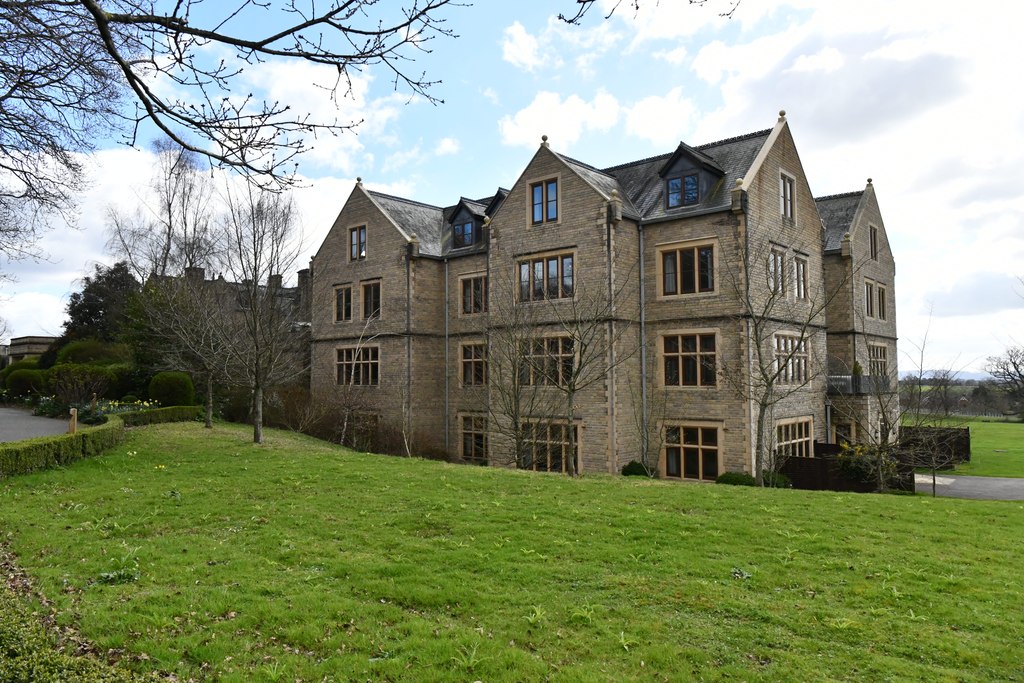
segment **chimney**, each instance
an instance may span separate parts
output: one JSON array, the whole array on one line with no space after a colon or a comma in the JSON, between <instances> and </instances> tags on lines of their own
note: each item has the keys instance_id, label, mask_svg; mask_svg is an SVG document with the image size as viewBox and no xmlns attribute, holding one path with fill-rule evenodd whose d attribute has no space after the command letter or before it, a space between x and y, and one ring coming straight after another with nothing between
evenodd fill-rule
<instances>
[{"instance_id":1,"label":"chimney","mask_svg":"<svg viewBox=\"0 0 1024 683\"><path fill-rule=\"evenodd\" d=\"M184 274L187 281L191 283L200 283L204 281L205 275L204 269L201 267L186 267L184 270Z\"/></svg>"},{"instance_id":2,"label":"chimney","mask_svg":"<svg viewBox=\"0 0 1024 683\"><path fill-rule=\"evenodd\" d=\"M280 274L269 275L268 282L268 287L273 290L280 290L282 287L282 275Z\"/></svg>"}]
</instances>

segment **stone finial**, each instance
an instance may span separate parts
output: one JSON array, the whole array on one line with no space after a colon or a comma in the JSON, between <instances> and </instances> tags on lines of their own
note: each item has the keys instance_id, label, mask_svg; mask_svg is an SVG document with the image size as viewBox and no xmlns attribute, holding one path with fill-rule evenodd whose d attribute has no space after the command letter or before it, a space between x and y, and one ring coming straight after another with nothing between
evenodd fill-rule
<instances>
[{"instance_id":1,"label":"stone finial","mask_svg":"<svg viewBox=\"0 0 1024 683\"><path fill-rule=\"evenodd\" d=\"M869 177L867 180L867 184L870 185L872 185L872 178Z\"/></svg>"},{"instance_id":2,"label":"stone finial","mask_svg":"<svg viewBox=\"0 0 1024 683\"><path fill-rule=\"evenodd\" d=\"M738 188L742 186L744 182L744 178L737 178L735 181L735 186Z\"/></svg>"},{"instance_id":3,"label":"stone finial","mask_svg":"<svg viewBox=\"0 0 1024 683\"><path fill-rule=\"evenodd\" d=\"M490 216L485 214L483 220L483 226L486 226L485 227L489 225L491 221L491 217Z\"/></svg>"},{"instance_id":4,"label":"stone finial","mask_svg":"<svg viewBox=\"0 0 1024 683\"><path fill-rule=\"evenodd\" d=\"M611 199L614 200L618 200L619 198L619 194L617 190L618 189L613 188L611 191Z\"/></svg>"},{"instance_id":5,"label":"stone finial","mask_svg":"<svg viewBox=\"0 0 1024 683\"><path fill-rule=\"evenodd\" d=\"M542 141L541 146L546 148L549 147L548 141L548 137L545 133L545 135L542 135Z\"/></svg>"},{"instance_id":6,"label":"stone finial","mask_svg":"<svg viewBox=\"0 0 1024 683\"><path fill-rule=\"evenodd\" d=\"M781 121L786 119L786 111L784 110L780 110L779 113L779 120Z\"/></svg>"},{"instance_id":7,"label":"stone finial","mask_svg":"<svg viewBox=\"0 0 1024 683\"><path fill-rule=\"evenodd\" d=\"M362 179L361 177L357 177L356 181L357 185L362 185Z\"/></svg>"}]
</instances>

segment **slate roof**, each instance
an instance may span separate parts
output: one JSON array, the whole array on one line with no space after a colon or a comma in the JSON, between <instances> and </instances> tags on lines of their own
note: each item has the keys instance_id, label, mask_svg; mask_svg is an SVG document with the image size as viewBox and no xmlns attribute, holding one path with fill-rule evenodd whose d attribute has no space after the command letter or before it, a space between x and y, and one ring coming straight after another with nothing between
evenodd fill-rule
<instances>
[{"instance_id":1,"label":"slate roof","mask_svg":"<svg viewBox=\"0 0 1024 683\"><path fill-rule=\"evenodd\" d=\"M815 199L818 211L824 225L823 245L825 253L840 250L842 241L845 234L850 231L856 212L864 192L864 190L826 196Z\"/></svg>"},{"instance_id":2,"label":"slate roof","mask_svg":"<svg viewBox=\"0 0 1024 683\"><path fill-rule=\"evenodd\" d=\"M771 128L691 148L715 163L724 171L724 175L709 194L694 206L667 209L664 197L664 183L659 173L676 151L665 154L604 169L602 173L615 178L620 188L620 194L628 199L642 218L647 221L725 210L731 207L731 192L737 178L745 177L758 153L770 134Z\"/></svg>"},{"instance_id":3,"label":"slate roof","mask_svg":"<svg viewBox=\"0 0 1024 683\"><path fill-rule=\"evenodd\" d=\"M376 192L370 190L369 193L389 216L397 224L408 234L416 236L420 243L420 252L429 255L440 256L445 220L444 209L419 202Z\"/></svg>"},{"instance_id":4,"label":"slate roof","mask_svg":"<svg viewBox=\"0 0 1024 683\"><path fill-rule=\"evenodd\" d=\"M628 217L636 219L641 217L615 177L603 171L577 160L561 154L555 153L561 160L569 166L587 182L605 196L610 198L612 190L617 191L624 204L624 214Z\"/></svg>"}]
</instances>

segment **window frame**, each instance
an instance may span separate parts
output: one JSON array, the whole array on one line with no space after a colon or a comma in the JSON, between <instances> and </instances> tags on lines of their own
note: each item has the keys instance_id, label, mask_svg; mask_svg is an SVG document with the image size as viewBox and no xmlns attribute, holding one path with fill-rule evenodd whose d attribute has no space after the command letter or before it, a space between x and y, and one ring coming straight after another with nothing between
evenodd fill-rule
<instances>
[{"instance_id":1,"label":"window frame","mask_svg":"<svg viewBox=\"0 0 1024 683\"><path fill-rule=\"evenodd\" d=\"M466 316L479 315L488 312L488 285L486 273L476 273L459 276L459 306L460 316ZM470 310L467 310L467 293L469 296ZM476 281L480 283L479 289L475 285Z\"/></svg>"},{"instance_id":2,"label":"window frame","mask_svg":"<svg viewBox=\"0 0 1024 683\"><path fill-rule=\"evenodd\" d=\"M660 387L668 389L714 389L718 387L718 370L717 361L720 353L717 329L668 330L657 336L657 352ZM676 359L678 383L668 383L668 362L671 357ZM686 375L687 359L692 359L692 367L695 374L695 383L683 383ZM711 384L703 381L708 364L705 356L711 356ZM666 340L676 338L676 350L671 352L666 350ZM694 337L694 346L692 351L685 350L684 338ZM710 351L705 350L703 343L705 338L710 338L713 342L714 349Z\"/></svg>"},{"instance_id":3,"label":"window frame","mask_svg":"<svg viewBox=\"0 0 1024 683\"><path fill-rule=\"evenodd\" d=\"M559 219L559 195L560 176L550 178L530 183L529 187L530 211L530 224L535 226L550 223L557 223ZM538 209L540 213L538 219Z\"/></svg>"},{"instance_id":4,"label":"window frame","mask_svg":"<svg viewBox=\"0 0 1024 683\"><path fill-rule=\"evenodd\" d=\"M876 319L883 321L887 321L887 307L886 288L883 284L875 282L875 287L877 300L875 309Z\"/></svg>"},{"instance_id":5,"label":"window frame","mask_svg":"<svg viewBox=\"0 0 1024 683\"><path fill-rule=\"evenodd\" d=\"M784 332L779 332L774 335L775 340L774 359L776 370L776 380L779 384L790 385L803 385L810 381L810 351L807 337L799 334Z\"/></svg>"},{"instance_id":6,"label":"window frame","mask_svg":"<svg viewBox=\"0 0 1024 683\"><path fill-rule=\"evenodd\" d=\"M581 440L582 424L576 420L569 422L565 420L525 419L523 423L527 434L525 440L526 445L529 450L530 463L528 467L522 462L515 463L518 469L543 472L567 473L566 462L566 457L570 442L569 438L570 428L575 434L575 453L569 453L575 463L575 473L582 473L582 463L580 457L582 451ZM559 469L552 469L552 448L556 445L561 446L558 456L559 462ZM544 468L538 468L538 450L545 452L544 463ZM542 441L537 438L537 430L539 426L543 426L546 438ZM552 432L557 427L561 433L558 439L552 438ZM537 449L538 444L545 444L544 449Z\"/></svg>"},{"instance_id":7,"label":"window frame","mask_svg":"<svg viewBox=\"0 0 1024 683\"><path fill-rule=\"evenodd\" d=\"M353 227L349 229L350 240L349 243L350 250L349 255L349 260L354 261L365 260L367 251L367 228L365 224L361 226Z\"/></svg>"},{"instance_id":8,"label":"window frame","mask_svg":"<svg viewBox=\"0 0 1024 683\"><path fill-rule=\"evenodd\" d=\"M875 319L875 282L865 278L864 285L864 299L865 309L864 307L865 316L869 319Z\"/></svg>"},{"instance_id":9,"label":"window frame","mask_svg":"<svg viewBox=\"0 0 1024 683\"><path fill-rule=\"evenodd\" d=\"M795 220L796 213L795 198L795 176L780 169L780 215L785 220Z\"/></svg>"},{"instance_id":10,"label":"window frame","mask_svg":"<svg viewBox=\"0 0 1024 683\"><path fill-rule=\"evenodd\" d=\"M334 300L334 323L351 322L353 318L353 292L351 283L345 283L347 284L337 285L333 288L335 293ZM344 292L346 292L344 307L348 314L342 315L339 314L339 296Z\"/></svg>"},{"instance_id":11,"label":"window frame","mask_svg":"<svg viewBox=\"0 0 1024 683\"><path fill-rule=\"evenodd\" d=\"M708 296L717 294L718 251L718 241L714 239L698 239L659 245L656 249L656 298L661 299L675 299L679 297ZM692 291L685 291L684 280L684 270L692 272L691 283L693 287ZM689 254L690 269L684 269L684 252ZM672 254L672 274L668 274L667 257ZM671 276L675 292L667 291L666 284ZM709 255L704 257L704 250L710 250ZM711 286L706 286L709 279Z\"/></svg>"},{"instance_id":12,"label":"window frame","mask_svg":"<svg viewBox=\"0 0 1024 683\"><path fill-rule=\"evenodd\" d=\"M525 386L552 387L565 387L567 376L575 372L577 359L575 341L570 335L550 334L524 342L529 348L522 349L519 381ZM544 353L535 353L542 344ZM567 360L572 362L567 366ZM571 345L567 350L566 344ZM558 346L553 349L553 344Z\"/></svg>"},{"instance_id":13,"label":"window frame","mask_svg":"<svg viewBox=\"0 0 1024 683\"><path fill-rule=\"evenodd\" d=\"M352 345L335 347L336 376L335 381L338 386L380 387L380 345ZM349 380L343 381L343 371L344 367L348 367L347 376ZM343 352L351 352L351 357L342 359ZM351 381L358 377L359 381Z\"/></svg>"},{"instance_id":14,"label":"window frame","mask_svg":"<svg viewBox=\"0 0 1024 683\"><path fill-rule=\"evenodd\" d=\"M516 258L514 278L517 283L517 295L519 303L530 303L544 301L572 300L576 293L576 249L571 250L548 252L521 256ZM555 264L555 283L551 282L551 264L553 260ZM566 277L566 262L569 262L568 287ZM552 287L557 288L553 294Z\"/></svg>"},{"instance_id":15,"label":"window frame","mask_svg":"<svg viewBox=\"0 0 1024 683\"><path fill-rule=\"evenodd\" d=\"M459 413L458 419L461 448L460 456L464 462L481 466L489 466L489 428L487 415L478 413Z\"/></svg>"},{"instance_id":16,"label":"window frame","mask_svg":"<svg viewBox=\"0 0 1024 683\"><path fill-rule=\"evenodd\" d=\"M362 320L378 320L382 318L382 282L379 278L374 280L360 282ZM373 298L367 296L368 290L376 288L376 310L367 309Z\"/></svg>"},{"instance_id":17,"label":"window frame","mask_svg":"<svg viewBox=\"0 0 1024 683\"><path fill-rule=\"evenodd\" d=\"M766 265L766 271L769 293L774 294L785 295L787 289L786 284L786 252L785 248L778 246L771 246Z\"/></svg>"},{"instance_id":18,"label":"window frame","mask_svg":"<svg viewBox=\"0 0 1024 683\"><path fill-rule=\"evenodd\" d=\"M452 249L461 249L473 246L479 241L479 230L476 224L476 220L469 220L453 224L452 231ZM469 226L469 242L464 242L465 236L460 229L466 226ZM460 239L456 238L461 235Z\"/></svg>"},{"instance_id":19,"label":"window frame","mask_svg":"<svg viewBox=\"0 0 1024 683\"><path fill-rule=\"evenodd\" d=\"M794 268L794 282L793 291L796 299L802 301L807 301L809 297L808 285L809 260L806 256L800 255L796 255L793 260Z\"/></svg>"},{"instance_id":20,"label":"window frame","mask_svg":"<svg viewBox=\"0 0 1024 683\"><path fill-rule=\"evenodd\" d=\"M485 341L472 341L459 343L460 383L462 387L474 387L487 386L489 378L488 355L488 349Z\"/></svg>"},{"instance_id":21,"label":"window frame","mask_svg":"<svg viewBox=\"0 0 1024 683\"><path fill-rule=\"evenodd\" d=\"M879 233L877 227L873 225L869 225L869 250L870 260L878 261L879 247L878 237Z\"/></svg>"},{"instance_id":22,"label":"window frame","mask_svg":"<svg viewBox=\"0 0 1024 683\"><path fill-rule=\"evenodd\" d=\"M812 414L798 417L776 420L774 425L775 433L775 441L772 453L772 459L796 457L814 457L813 443L814 439L814 418ZM806 426L806 434L800 434L802 426ZM790 451L782 454L783 449ZM786 439L781 438L784 436L791 437Z\"/></svg>"},{"instance_id":23,"label":"window frame","mask_svg":"<svg viewBox=\"0 0 1024 683\"><path fill-rule=\"evenodd\" d=\"M674 420L658 423L662 444L659 456L659 475L664 479L695 482L713 482L724 470L724 450L722 442L723 431L721 422L699 421L681 421ZM696 450L697 462L697 477L687 477L686 450ZM714 453L715 471L713 476L705 476L705 456ZM678 473L670 473L670 451L678 451ZM687 442L685 433L689 430L697 430L697 443ZM715 433L713 444L704 440L707 432ZM679 440L671 441L670 430L677 432Z\"/></svg>"},{"instance_id":24,"label":"window frame","mask_svg":"<svg viewBox=\"0 0 1024 683\"><path fill-rule=\"evenodd\" d=\"M873 377L888 377L888 345L868 342L867 346L868 352L868 363L869 375Z\"/></svg>"},{"instance_id":25,"label":"window frame","mask_svg":"<svg viewBox=\"0 0 1024 683\"><path fill-rule=\"evenodd\" d=\"M665 185L666 209L673 209L694 206L700 203L700 174L696 171L677 174L666 178ZM693 194L694 198L690 201L687 201L687 181L692 178L694 183ZM671 188L671 184L677 180L679 184L679 188L678 192L672 192ZM673 203L672 195L677 195L678 199Z\"/></svg>"}]
</instances>

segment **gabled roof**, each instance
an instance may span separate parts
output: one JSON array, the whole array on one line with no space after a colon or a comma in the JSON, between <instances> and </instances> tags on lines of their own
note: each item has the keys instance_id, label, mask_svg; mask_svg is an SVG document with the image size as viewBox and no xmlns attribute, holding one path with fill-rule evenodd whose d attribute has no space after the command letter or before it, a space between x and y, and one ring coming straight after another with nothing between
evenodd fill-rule
<instances>
[{"instance_id":1,"label":"gabled roof","mask_svg":"<svg viewBox=\"0 0 1024 683\"><path fill-rule=\"evenodd\" d=\"M440 256L445 220L444 209L419 202L369 190L368 193L393 222L409 235L415 235L420 244L420 252L429 255Z\"/></svg>"},{"instance_id":2,"label":"gabled roof","mask_svg":"<svg viewBox=\"0 0 1024 683\"><path fill-rule=\"evenodd\" d=\"M688 149L718 165L723 175L721 179L697 205L667 210L664 199L664 183L660 174L665 167L679 152L680 147L674 152L603 169L601 173L614 178L622 189L620 193L631 202L637 212L645 221L725 210L730 209L732 201L731 191L735 184L736 179L745 177L773 129L766 129Z\"/></svg>"},{"instance_id":3,"label":"gabled roof","mask_svg":"<svg viewBox=\"0 0 1024 683\"><path fill-rule=\"evenodd\" d=\"M702 152L682 142L680 142L676 150L668 158L665 163L659 171L659 176L664 176L680 157L685 156L689 156L701 166L719 175L724 175L725 171L715 160Z\"/></svg>"},{"instance_id":4,"label":"gabled roof","mask_svg":"<svg viewBox=\"0 0 1024 683\"><path fill-rule=\"evenodd\" d=\"M846 233L850 232L864 191L857 191L820 197L815 199L818 211L824 225L823 246L825 252L837 251L841 249L842 241Z\"/></svg>"},{"instance_id":5,"label":"gabled roof","mask_svg":"<svg viewBox=\"0 0 1024 683\"><path fill-rule=\"evenodd\" d=\"M640 219L640 215L615 177L607 173L573 158L552 152L572 170L602 195L606 200L611 198L612 190L616 192L623 201L623 211L626 216L635 219Z\"/></svg>"}]
</instances>

